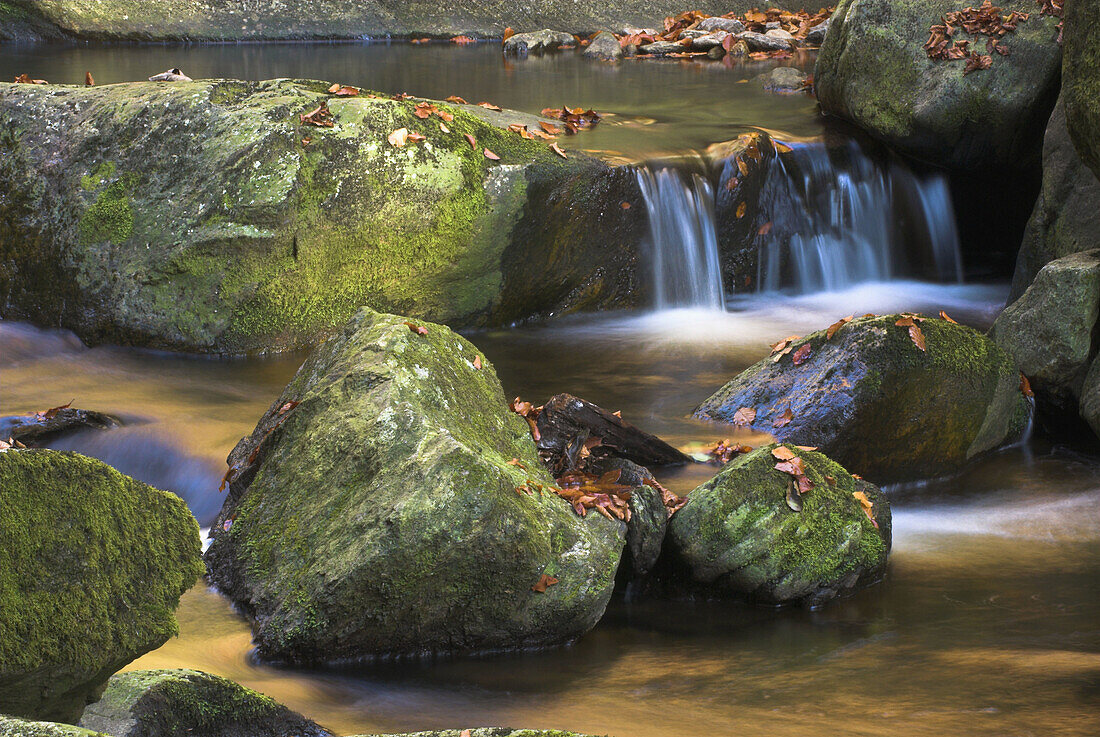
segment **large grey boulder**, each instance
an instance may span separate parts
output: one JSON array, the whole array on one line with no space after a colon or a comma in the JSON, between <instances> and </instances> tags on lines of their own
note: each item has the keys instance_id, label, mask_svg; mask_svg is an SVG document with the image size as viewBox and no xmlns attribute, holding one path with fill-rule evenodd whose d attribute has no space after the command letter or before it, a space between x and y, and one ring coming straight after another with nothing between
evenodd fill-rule
<instances>
[{"instance_id":1,"label":"large grey boulder","mask_svg":"<svg viewBox=\"0 0 1100 737\"><path fill-rule=\"evenodd\" d=\"M727 33L738 34L745 30L744 24L739 19L731 19L720 17L707 17L697 23L696 28L702 31L710 32L719 31L723 31Z\"/></svg>"},{"instance_id":2,"label":"large grey boulder","mask_svg":"<svg viewBox=\"0 0 1100 737\"><path fill-rule=\"evenodd\" d=\"M972 329L937 318L915 320L925 350L916 345L902 315L857 317L834 331L822 330L787 343L788 351L764 358L738 375L695 409L696 417L750 426L782 441L817 446L844 467L878 484L927 478L955 472L976 456L1019 439L1028 424L1029 406L1020 388L1020 374L1012 360L994 341Z\"/></svg>"},{"instance_id":3,"label":"large grey boulder","mask_svg":"<svg viewBox=\"0 0 1100 737\"><path fill-rule=\"evenodd\" d=\"M623 55L621 44L611 32L601 31L591 41L582 54L589 58L595 58L607 61L620 59Z\"/></svg>"},{"instance_id":4,"label":"large grey boulder","mask_svg":"<svg viewBox=\"0 0 1100 737\"><path fill-rule=\"evenodd\" d=\"M738 595L766 604L804 604L812 607L880 579L885 572L890 543L891 515L888 501L875 486L854 477L822 453L767 444L733 460L719 474L690 493L688 504L673 516L669 526L670 550L690 572L695 587L710 595ZM791 491L792 476L777 468L776 449L781 448L796 459L813 487L800 495Z\"/></svg>"},{"instance_id":5,"label":"large grey boulder","mask_svg":"<svg viewBox=\"0 0 1100 737\"><path fill-rule=\"evenodd\" d=\"M749 31L745 31L735 35L738 39L745 42L750 50L754 52L763 51L763 52L791 50L793 46L792 42L785 38L767 34Z\"/></svg>"},{"instance_id":6,"label":"large grey boulder","mask_svg":"<svg viewBox=\"0 0 1100 737\"><path fill-rule=\"evenodd\" d=\"M1060 98L1051 116L1044 139L1042 185L1026 228L1016 263L1009 303L1019 298L1033 281L1041 268L1051 261L1067 255L1100 247L1100 181L1093 172L1081 159L1069 136L1066 124L1065 108Z\"/></svg>"},{"instance_id":7,"label":"large grey boulder","mask_svg":"<svg viewBox=\"0 0 1100 737\"><path fill-rule=\"evenodd\" d=\"M1032 15L1001 39L1010 55L994 54L990 69L964 74L964 61L930 60L924 48L932 24L940 23L942 15L966 7L955 0L841 0L832 18L814 69L815 88L823 112L849 120L899 152L957 170L997 167L1023 169L1038 163L1042 133L1057 95L1061 60L1056 18L1039 15L1034 0L1007 0L997 3L1003 15L1015 10ZM971 37L971 49L984 55L986 36ZM970 38L959 30L955 38Z\"/></svg>"},{"instance_id":8,"label":"large grey boulder","mask_svg":"<svg viewBox=\"0 0 1100 737\"><path fill-rule=\"evenodd\" d=\"M511 55L525 55L529 53L541 53L555 50L564 45L571 45L576 43L576 39L569 33L548 29L544 30L514 34L503 42L503 53Z\"/></svg>"},{"instance_id":9,"label":"large grey boulder","mask_svg":"<svg viewBox=\"0 0 1100 737\"><path fill-rule=\"evenodd\" d=\"M1045 403L1075 415L1085 373L1094 354L1093 335L1100 306L1100 250L1092 250L1055 259L1044 266L1021 297L1004 309L995 322L991 334L996 341L1013 359L1030 381L1040 403Z\"/></svg>"},{"instance_id":10,"label":"large grey boulder","mask_svg":"<svg viewBox=\"0 0 1100 737\"><path fill-rule=\"evenodd\" d=\"M561 645L580 637L598 622L610 597L625 536L625 524L594 513L580 518L568 503L551 491L554 481L542 466L526 422L508 408L496 373L474 345L442 326L363 309L336 335L311 355L253 432L233 449L230 490L206 557L211 581L250 616L260 657L294 663L332 663L388 656L475 652ZM546 575L558 580L543 591L534 590Z\"/></svg>"}]
</instances>

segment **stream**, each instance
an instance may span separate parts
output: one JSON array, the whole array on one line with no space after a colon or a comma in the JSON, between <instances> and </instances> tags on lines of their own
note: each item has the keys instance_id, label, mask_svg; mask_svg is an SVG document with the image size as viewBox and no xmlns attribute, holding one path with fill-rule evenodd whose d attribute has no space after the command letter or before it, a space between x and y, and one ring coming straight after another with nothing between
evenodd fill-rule
<instances>
[{"instance_id":1,"label":"stream","mask_svg":"<svg viewBox=\"0 0 1100 737\"><path fill-rule=\"evenodd\" d=\"M1100 735L1100 459L1080 449L1036 439L982 458L957 476L887 489L894 511L894 548L886 581L819 610L753 608L732 603L613 601L601 624L572 647L546 652L416 661L323 672L276 668L254 661L247 622L202 583L183 596L178 612L181 635L126 668L189 667L220 674L265 693L341 734L396 732L483 725L565 729L618 737L817 736L825 723L847 735ZM805 158L788 185L768 189L814 226L792 220L795 273L762 282L761 292L716 294L713 275L703 279L699 297L668 298L660 310L568 316L542 324L466 333L497 369L507 394L539 403L563 390L586 398L685 449L725 438L760 443L761 436L690 420L691 409L736 373L769 353L768 344L791 333L804 334L850 314L940 310L983 331L990 326L1008 294L1007 282L961 283L957 238L942 181L885 169L823 177L820 158ZM727 66L674 61L595 64L571 54L502 62L496 45L272 44L267 45L92 47L0 45L0 79L24 74L77 84L90 69L100 83L140 79L175 65L194 77L310 77L429 97L456 95L531 112L568 103L611 113L600 127L565 141L571 146L637 160L699 150L753 128L812 145L824 130L811 97L766 94L753 80L776 62ZM67 403L122 416L126 428L65 438L54 446L93 455L138 478L180 494L206 526L222 503L218 488L228 452L277 397L305 355L215 360L109 346L87 347L65 332L0 321L0 414L27 413ZM667 249L689 245L704 265L713 239L706 219L709 184L691 184L690 196L652 200L650 210L684 224L665 245L655 231L653 248L672 265L685 260ZM883 201L920 214L919 239L882 232ZM672 490L685 494L716 471L701 464L658 476ZM873 267L866 262L893 253L937 267L923 270L898 259ZM854 180L852 195L813 203L815 187L834 195ZM652 179L651 197L676 189ZM842 262L826 262L841 247Z\"/></svg>"}]
</instances>

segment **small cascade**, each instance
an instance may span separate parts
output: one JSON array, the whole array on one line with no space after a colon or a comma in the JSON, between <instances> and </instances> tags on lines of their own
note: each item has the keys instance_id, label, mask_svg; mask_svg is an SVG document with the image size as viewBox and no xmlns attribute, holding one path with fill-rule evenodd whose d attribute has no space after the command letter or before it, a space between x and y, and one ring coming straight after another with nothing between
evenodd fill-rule
<instances>
[{"instance_id":1,"label":"small cascade","mask_svg":"<svg viewBox=\"0 0 1100 737\"><path fill-rule=\"evenodd\" d=\"M772 161L759 195L757 221L760 225L757 289L763 291L789 290L801 294L844 289L860 283L904 277L961 282L962 268L955 222L946 179L938 174L919 176L902 165L881 163L867 156L854 140L845 146L830 148L822 144L797 145Z\"/></svg>"},{"instance_id":2,"label":"small cascade","mask_svg":"<svg viewBox=\"0 0 1100 737\"><path fill-rule=\"evenodd\" d=\"M638 167L637 178L648 209L652 253L655 305L658 309L690 307L724 310L724 300L715 225L713 186L703 176L666 167L653 170L647 167Z\"/></svg>"}]
</instances>

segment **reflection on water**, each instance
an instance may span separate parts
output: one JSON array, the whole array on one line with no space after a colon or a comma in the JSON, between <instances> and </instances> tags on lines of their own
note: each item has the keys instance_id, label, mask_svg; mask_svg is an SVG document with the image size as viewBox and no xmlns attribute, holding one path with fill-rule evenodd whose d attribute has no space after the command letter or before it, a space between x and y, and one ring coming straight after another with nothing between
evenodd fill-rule
<instances>
[{"instance_id":1,"label":"reflection on water","mask_svg":"<svg viewBox=\"0 0 1100 737\"><path fill-rule=\"evenodd\" d=\"M745 62L728 69L721 64L684 61L625 61L616 65L599 63L570 52L503 62L498 44L480 44L460 49L448 44L414 45L364 44L267 44L261 45L73 47L0 45L0 79L8 80L23 73L55 83L82 84L88 70L100 84L139 80L176 66L194 78L237 78L253 80L282 77L332 80L390 93L401 92L440 99L456 94L473 103L484 100L530 113L564 105L592 108L611 115L592 131L563 139L563 145L618 153L638 159L657 151L702 150L716 141L727 140L765 120L771 129L796 137L813 137L821 132L814 99L807 95L777 95L764 91L754 77L772 69L778 62ZM809 55L782 63L812 72L814 57Z\"/></svg>"},{"instance_id":2,"label":"reflection on water","mask_svg":"<svg viewBox=\"0 0 1100 737\"><path fill-rule=\"evenodd\" d=\"M182 635L128 667L193 667L221 674L262 691L344 734L492 724L563 728L622 737L699 737L731 734L820 735L825 722L832 732L856 735L1096 735L1100 726L1100 463L1069 451L1036 445L991 455L956 478L895 489L895 548L887 581L819 611L755 609L723 602L614 602L602 624L573 647L544 653L420 662L335 673L280 670L251 662L248 626L223 598L201 586L186 594L178 611ZM852 312L945 309L958 319L985 326L1003 298L1004 288L893 283L805 297L772 297L730 302L728 313L697 311L589 316L541 327L471 334L499 371L507 392L540 401L561 390L582 395L679 444L714 440L716 429L687 418L694 405L745 365L765 355L774 336L807 332ZM109 348L82 350L63 336L0 323L0 407L6 413L44 408L76 398L77 404L142 420L132 431L171 447L182 465L195 458L213 469L279 393L301 358L236 361L197 360ZM701 465L666 479L680 490L691 489L715 469ZM109 432L97 438L105 457L111 453ZM205 499L220 500L212 479ZM21 344L18 360L6 348ZM133 437L118 433L119 446Z\"/></svg>"}]
</instances>

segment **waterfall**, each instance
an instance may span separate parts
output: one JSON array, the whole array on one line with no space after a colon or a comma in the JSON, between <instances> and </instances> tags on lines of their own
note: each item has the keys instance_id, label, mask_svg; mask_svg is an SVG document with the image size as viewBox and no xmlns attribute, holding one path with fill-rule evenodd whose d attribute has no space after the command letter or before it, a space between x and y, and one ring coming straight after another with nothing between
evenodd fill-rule
<instances>
[{"instance_id":1,"label":"waterfall","mask_svg":"<svg viewBox=\"0 0 1100 737\"><path fill-rule=\"evenodd\" d=\"M958 282L963 277L958 237L946 179L940 174L918 175L902 165L882 163L867 156L855 141L833 149L821 144L801 144L772 161L759 195L756 223L768 224L757 237L759 252L757 289L763 291L789 290L798 293L840 290L861 282L882 281L904 276Z\"/></svg>"},{"instance_id":2,"label":"waterfall","mask_svg":"<svg viewBox=\"0 0 1100 737\"><path fill-rule=\"evenodd\" d=\"M714 210L714 191L709 181L699 174L688 173L665 167L654 171L647 167L637 169L638 181L648 210L652 254L655 306L659 309L678 307L697 307L724 310L724 300L719 262Z\"/></svg>"}]
</instances>

